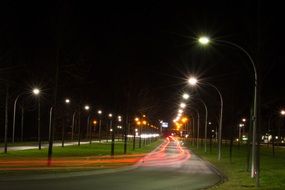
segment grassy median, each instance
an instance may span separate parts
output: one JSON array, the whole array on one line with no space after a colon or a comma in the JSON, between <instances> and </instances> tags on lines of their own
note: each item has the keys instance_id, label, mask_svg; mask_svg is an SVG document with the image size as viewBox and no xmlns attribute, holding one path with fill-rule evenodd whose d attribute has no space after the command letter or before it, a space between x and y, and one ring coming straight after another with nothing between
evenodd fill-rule
<instances>
[{"instance_id":1,"label":"grassy median","mask_svg":"<svg viewBox=\"0 0 285 190\"><path fill-rule=\"evenodd\" d=\"M111 143L97 143L67 146L65 147L53 147L53 161L51 167L47 165L47 157L48 151L46 147L41 150L35 149L28 150L14 151L10 151L6 154L0 152L0 173L30 172L32 170L42 171L53 170L57 170L59 169L67 171L74 170L98 169L113 168L124 166L132 165L146 154L156 148L159 144L163 143L161 139L145 144L143 142L141 148L138 147L138 142L136 142L136 147L133 151L133 144L130 140L127 145L127 154L124 154L124 142L115 142L115 156L113 157L110 156L111 152Z\"/></svg>"},{"instance_id":2,"label":"grassy median","mask_svg":"<svg viewBox=\"0 0 285 190\"><path fill-rule=\"evenodd\" d=\"M260 164L261 168L260 177L260 187L256 188L254 179L250 179L250 173L247 169L247 153L248 153L246 145L234 145L232 151L232 159L230 159L230 146L224 144L222 147L222 158L219 162L217 159L217 145L213 144L211 152L208 145L207 153L204 152L204 146L201 145L198 150L196 145L193 147L191 143L187 143L191 151L192 151L204 159L209 161L214 165L228 177L228 181L216 187L211 188L214 189L226 190L230 189L233 190L240 189L271 189L269 190L285 189L285 148L280 147L275 148L275 156L272 155L272 148L267 146L261 146L260 153Z\"/></svg>"}]
</instances>

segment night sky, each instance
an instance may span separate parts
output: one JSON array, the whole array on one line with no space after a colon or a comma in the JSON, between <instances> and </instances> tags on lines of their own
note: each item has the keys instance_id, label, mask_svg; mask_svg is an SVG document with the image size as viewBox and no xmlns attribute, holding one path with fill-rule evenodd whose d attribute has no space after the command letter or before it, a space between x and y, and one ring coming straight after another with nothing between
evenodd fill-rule
<instances>
[{"instance_id":1,"label":"night sky","mask_svg":"<svg viewBox=\"0 0 285 190\"><path fill-rule=\"evenodd\" d=\"M213 38L234 42L245 48L253 57L260 71L262 119L266 122L270 114L279 110L285 103L285 95L283 73L284 63L283 34L284 14L280 3L266 3L259 1L211 1L202 1L198 3L172 1L110 2L100 3L96 1L67 1L2 1L0 7L0 61L1 97L1 128L3 129L5 94L5 87L8 83L10 87L10 110L17 94L34 86L39 86L44 92L42 99L43 113L47 113L48 107L52 105L56 64L60 64L59 73L58 103L65 97L70 97L78 106L87 103L96 109L100 108L109 112L136 114L145 113L155 121L162 119L170 122L176 114L181 95L185 91L195 94L206 102L210 109L210 119L215 123L218 116L219 107L218 96L214 90L205 86L200 86L198 90L191 90L187 85L187 76L196 75L202 80L215 84L222 92L225 100L225 133L235 126L241 117L248 117L253 93L253 71L248 59L243 53L236 49L220 44L213 44L207 48L199 47L194 40L198 35L206 34ZM193 99L192 104L202 112L204 108ZM33 100L26 98L26 105Z\"/></svg>"}]
</instances>

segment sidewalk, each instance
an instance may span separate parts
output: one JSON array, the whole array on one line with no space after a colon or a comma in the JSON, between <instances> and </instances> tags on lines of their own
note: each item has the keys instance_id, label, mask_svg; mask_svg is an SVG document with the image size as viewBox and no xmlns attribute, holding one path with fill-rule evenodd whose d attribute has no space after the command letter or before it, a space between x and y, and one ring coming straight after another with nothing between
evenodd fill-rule
<instances>
[{"instance_id":1,"label":"sidewalk","mask_svg":"<svg viewBox=\"0 0 285 190\"><path fill-rule=\"evenodd\" d=\"M9 146L7 147L7 151L16 151L23 150L38 149L38 145L24 145L20 146ZM77 145L78 143L78 141L75 141L71 142L66 142L65 141L64 146L68 146ZM53 143L54 148L55 147L59 147L62 146L62 143L57 141L58 142ZM48 148L48 143L43 143L45 144L42 144L41 148ZM89 144L90 142L91 141L81 141L80 144ZM0 147L0 152L4 152L4 147ZM92 142L93 143L99 143L99 141L97 140L93 141ZM101 144L102 142L106 142L108 141L106 140L101 140ZM108 140L109 143L111 141L109 140ZM118 141L117 139L114 141Z\"/></svg>"}]
</instances>

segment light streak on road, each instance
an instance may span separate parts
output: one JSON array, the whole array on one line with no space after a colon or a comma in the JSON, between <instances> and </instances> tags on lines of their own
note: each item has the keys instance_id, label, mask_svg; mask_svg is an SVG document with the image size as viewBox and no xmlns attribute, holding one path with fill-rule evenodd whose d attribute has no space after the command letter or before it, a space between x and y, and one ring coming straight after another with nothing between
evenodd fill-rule
<instances>
[{"instance_id":1,"label":"light streak on road","mask_svg":"<svg viewBox=\"0 0 285 190\"><path fill-rule=\"evenodd\" d=\"M11 160L12 159L6 160L1 160L0 163L0 170L33 170L52 169L62 167L68 169L68 168L91 167L107 168L123 166L131 165L137 162L143 157L146 155L144 154L133 154L131 155L124 155L112 157L108 156L97 156L85 157L75 158L77 157L69 158L54 158L52 163L52 167L47 167L47 163L46 159L35 159L29 158L22 160L15 160L17 159Z\"/></svg>"},{"instance_id":2,"label":"light streak on road","mask_svg":"<svg viewBox=\"0 0 285 190\"><path fill-rule=\"evenodd\" d=\"M191 155L189 151L183 149L179 141L175 138L171 136L166 138L165 142L159 147L159 149L151 153L145 157L137 163L137 166L142 167L170 167L182 165L187 161L190 159Z\"/></svg>"}]
</instances>

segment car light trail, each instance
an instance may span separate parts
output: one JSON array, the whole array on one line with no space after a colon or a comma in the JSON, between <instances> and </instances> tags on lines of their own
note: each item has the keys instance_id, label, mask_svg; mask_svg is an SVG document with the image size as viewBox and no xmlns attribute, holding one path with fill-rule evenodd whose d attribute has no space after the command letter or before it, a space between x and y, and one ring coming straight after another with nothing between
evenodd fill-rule
<instances>
[{"instance_id":1,"label":"car light trail","mask_svg":"<svg viewBox=\"0 0 285 190\"><path fill-rule=\"evenodd\" d=\"M163 145L161 145L159 149L148 155L140 160L137 164L137 166L142 167L170 167L177 166L181 165L188 160L191 156L190 152L188 150L184 150L178 140L173 137L169 136L171 137L167 137ZM170 150L175 153L169 153Z\"/></svg>"}]
</instances>

